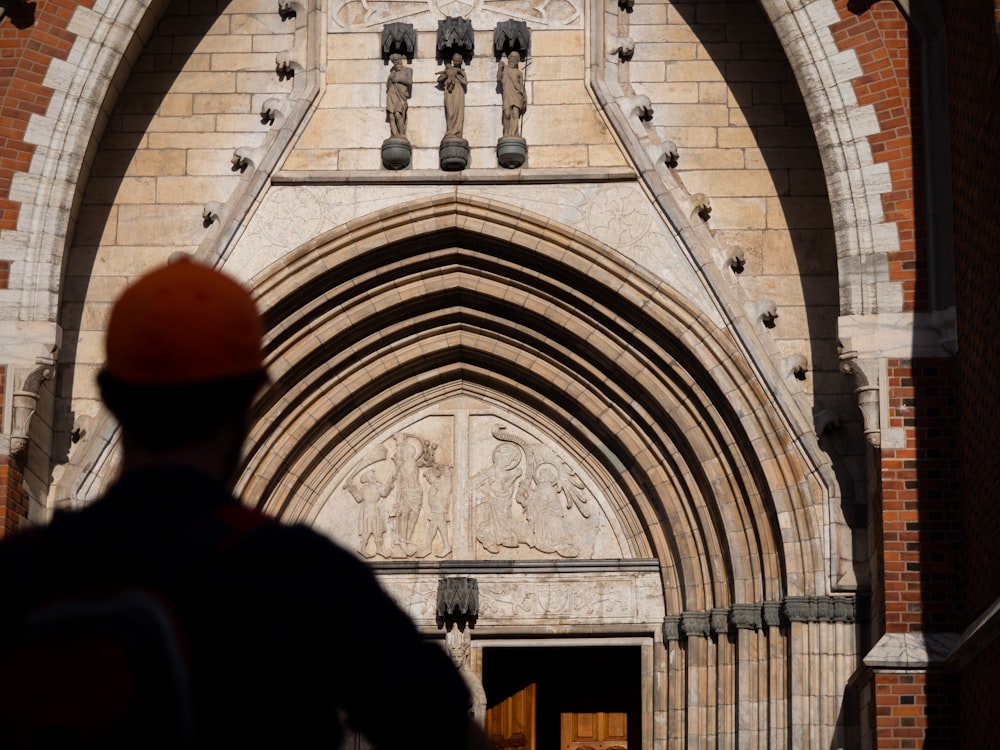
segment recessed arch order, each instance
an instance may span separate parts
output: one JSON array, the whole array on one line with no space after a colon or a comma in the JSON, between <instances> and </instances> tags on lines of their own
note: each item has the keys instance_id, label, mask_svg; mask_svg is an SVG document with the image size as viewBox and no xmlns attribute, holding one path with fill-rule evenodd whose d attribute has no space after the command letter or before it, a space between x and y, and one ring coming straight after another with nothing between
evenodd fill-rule
<instances>
[{"instance_id":1,"label":"recessed arch order","mask_svg":"<svg viewBox=\"0 0 1000 750\"><path fill-rule=\"evenodd\" d=\"M355 220L307 243L253 279L268 328L266 348L274 386L259 404L239 487L244 499L287 520L301 520L337 466L350 459L390 418L449 394L468 393L503 403L551 427L607 484L623 527L635 536L629 554L660 559L668 611L698 610L822 592L824 558L821 548L822 490L734 342L669 287L606 246L537 215L498 203L449 194Z\"/></svg>"}]
</instances>

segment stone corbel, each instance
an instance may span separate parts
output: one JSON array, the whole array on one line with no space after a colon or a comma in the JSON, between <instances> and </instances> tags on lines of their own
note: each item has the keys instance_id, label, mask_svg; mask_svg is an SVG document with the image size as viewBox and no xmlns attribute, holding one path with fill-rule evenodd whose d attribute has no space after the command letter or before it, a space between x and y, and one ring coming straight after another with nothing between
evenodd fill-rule
<instances>
[{"instance_id":1,"label":"stone corbel","mask_svg":"<svg viewBox=\"0 0 1000 750\"><path fill-rule=\"evenodd\" d=\"M438 60L443 61L449 60L454 54L460 54L467 64L475 50L474 31L470 20L462 17L448 17L438 21L436 48Z\"/></svg>"},{"instance_id":2,"label":"stone corbel","mask_svg":"<svg viewBox=\"0 0 1000 750\"><path fill-rule=\"evenodd\" d=\"M855 392L862 415L864 435L868 444L875 448L879 448L881 444L880 405L879 380L878 376L879 368L878 362L859 360L857 351L842 349L840 356L840 369L843 374L854 377L856 385Z\"/></svg>"},{"instance_id":3,"label":"stone corbel","mask_svg":"<svg viewBox=\"0 0 1000 750\"><path fill-rule=\"evenodd\" d=\"M413 24L400 22L395 22L384 26L381 33L382 58L387 61L392 54L402 54L410 63L415 56L417 36Z\"/></svg>"},{"instance_id":4,"label":"stone corbel","mask_svg":"<svg viewBox=\"0 0 1000 750\"><path fill-rule=\"evenodd\" d=\"M494 32L494 54L498 60L504 55L508 55L513 51L517 51L522 58L526 61L530 53L530 44L531 32L525 21L509 19L497 23Z\"/></svg>"},{"instance_id":5,"label":"stone corbel","mask_svg":"<svg viewBox=\"0 0 1000 750\"><path fill-rule=\"evenodd\" d=\"M476 579L472 577L455 577L453 578L443 578L438 581L436 608L436 618L439 627L443 626L450 631L456 623L461 631L468 625L474 625L478 617L479 595L478 585Z\"/></svg>"},{"instance_id":6,"label":"stone corbel","mask_svg":"<svg viewBox=\"0 0 1000 750\"><path fill-rule=\"evenodd\" d=\"M14 389L12 401L11 456L20 458L28 446L31 420L36 411L41 388L44 382L52 379L55 374L55 368L54 361L39 359L37 365L24 379L20 386Z\"/></svg>"}]
</instances>

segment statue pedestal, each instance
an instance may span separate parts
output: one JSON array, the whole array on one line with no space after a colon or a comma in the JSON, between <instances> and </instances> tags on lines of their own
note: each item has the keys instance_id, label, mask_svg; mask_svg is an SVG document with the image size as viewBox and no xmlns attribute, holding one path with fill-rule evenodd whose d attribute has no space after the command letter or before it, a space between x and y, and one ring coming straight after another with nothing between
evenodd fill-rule
<instances>
[{"instance_id":1,"label":"statue pedestal","mask_svg":"<svg viewBox=\"0 0 1000 750\"><path fill-rule=\"evenodd\" d=\"M399 170L404 169L409 166L411 158L412 149L408 140L404 138L391 137L383 141L381 149L382 163L385 168L391 170Z\"/></svg>"},{"instance_id":2,"label":"statue pedestal","mask_svg":"<svg viewBox=\"0 0 1000 750\"><path fill-rule=\"evenodd\" d=\"M463 170L468 166L469 158L469 143L464 139L456 137L446 137L441 142L439 150L439 158L440 168L445 171L459 171Z\"/></svg>"},{"instance_id":3,"label":"statue pedestal","mask_svg":"<svg viewBox=\"0 0 1000 750\"><path fill-rule=\"evenodd\" d=\"M500 166L505 168L512 169L521 167L525 163L527 152L527 146L526 142L523 138L516 136L505 136L499 138L496 149L497 157Z\"/></svg>"}]
</instances>

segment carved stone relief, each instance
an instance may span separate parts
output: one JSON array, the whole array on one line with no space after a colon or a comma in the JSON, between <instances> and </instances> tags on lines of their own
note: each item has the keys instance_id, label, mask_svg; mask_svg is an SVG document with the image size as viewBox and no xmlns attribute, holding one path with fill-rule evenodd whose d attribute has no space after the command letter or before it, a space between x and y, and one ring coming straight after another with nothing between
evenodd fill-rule
<instances>
[{"instance_id":1,"label":"carved stone relief","mask_svg":"<svg viewBox=\"0 0 1000 750\"><path fill-rule=\"evenodd\" d=\"M418 31L433 31L437 19L448 17L461 17L483 20L483 27L492 26L500 19L520 19L536 27L559 29L580 29L583 22L583 0L336 0L330 3L329 32L347 32L367 30L395 22L405 21L413 24Z\"/></svg>"},{"instance_id":2,"label":"carved stone relief","mask_svg":"<svg viewBox=\"0 0 1000 750\"><path fill-rule=\"evenodd\" d=\"M495 412L451 411L442 407L435 413L400 425L358 453L357 458L340 471L310 521L365 559L582 559L627 557L602 504L596 482L583 474L561 445L536 430L508 422Z\"/></svg>"},{"instance_id":3,"label":"carved stone relief","mask_svg":"<svg viewBox=\"0 0 1000 750\"><path fill-rule=\"evenodd\" d=\"M584 625L647 622L662 622L664 615L662 590L658 573L625 573L605 571L598 573L477 574L479 593L477 627L490 627L511 622L527 625L552 624ZM416 574L382 575L380 582L393 599L419 623L436 627L436 606L437 576Z\"/></svg>"}]
</instances>

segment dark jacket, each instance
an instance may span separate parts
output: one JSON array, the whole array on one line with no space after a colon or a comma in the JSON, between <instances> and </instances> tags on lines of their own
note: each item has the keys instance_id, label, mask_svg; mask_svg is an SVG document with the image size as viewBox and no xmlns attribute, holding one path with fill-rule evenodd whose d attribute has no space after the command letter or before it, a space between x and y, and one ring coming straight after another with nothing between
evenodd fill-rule
<instances>
[{"instance_id":1,"label":"dark jacket","mask_svg":"<svg viewBox=\"0 0 1000 750\"><path fill-rule=\"evenodd\" d=\"M81 511L57 513L51 525L19 534L0 544L0 644L14 643L24 614L59 596L129 587L151 590L164 597L178 620L189 654L198 747L338 747L342 735L340 711L379 748L416 747L465 748L469 697L464 682L441 648L424 640L409 619L381 589L369 569L353 555L304 526L283 526L239 505L225 489L203 474L183 468L136 471L123 477L104 498Z\"/></svg>"}]
</instances>

